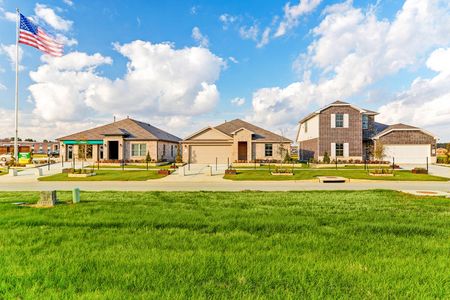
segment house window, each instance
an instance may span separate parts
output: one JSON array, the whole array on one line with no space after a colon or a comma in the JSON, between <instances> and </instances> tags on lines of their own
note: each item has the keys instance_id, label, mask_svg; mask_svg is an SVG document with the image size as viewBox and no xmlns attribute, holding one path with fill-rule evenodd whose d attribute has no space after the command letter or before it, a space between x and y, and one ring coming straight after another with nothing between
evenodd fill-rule
<instances>
[{"instance_id":1,"label":"house window","mask_svg":"<svg viewBox=\"0 0 450 300\"><path fill-rule=\"evenodd\" d=\"M272 156L273 154L273 145L271 144L265 144L265 154L266 158L268 156Z\"/></svg>"},{"instance_id":2,"label":"house window","mask_svg":"<svg viewBox=\"0 0 450 300\"><path fill-rule=\"evenodd\" d=\"M132 144L132 156L145 156L146 154L146 144Z\"/></svg>"},{"instance_id":3,"label":"house window","mask_svg":"<svg viewBox=\"0 0 450 300\"><path fill-rule=\"evenodd\" d=\"M368 115L362 115L362 129L368 129L369 126L368 122L369 124L369 120Z\"/></svg>"},{"instance_id":4,"label":"house window","mask_svg":"<svg viewBox=\"0 0 450 300\"><path fill-rule=\"evenodd\" d=\"M305 125L305 133L309 132L308 131L308 124L306 120Z\"/></svg>"},{"instance_id":5,"label":"house window","mask_svg":"<svg viewBox=\"0 0 450 300\"><path fill-rule=\"evenodd\" d=\"M336 143L335 146L335 153L336 157L343 157L344 155L344 144L342 143Z\"/></svg>"},{"instance_id":6,"label":"house window","mask_svg":"<svg viewBox=\"0 0 450 300\"><path fill-rule=\"evenodd\" d=\"M335 117L335 127L338 128L343 128L344 126L344 114L336 114Z\"/></svg>"},{"instance_id":7,"label":"house window","mask_svg":"<svg viewBox=\"0 0 450 300\"><path fill-rule=\"evenodd\" d=\"M171 145L171 157L175 156L174 155L174 145Z\"/></svg>"}]
</instances>

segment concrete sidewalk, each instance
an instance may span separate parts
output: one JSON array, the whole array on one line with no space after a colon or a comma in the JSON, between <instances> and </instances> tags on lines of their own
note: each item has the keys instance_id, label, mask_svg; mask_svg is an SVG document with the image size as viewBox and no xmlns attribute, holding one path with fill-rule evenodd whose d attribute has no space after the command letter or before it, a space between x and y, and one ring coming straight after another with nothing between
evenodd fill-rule
<instances>
[{"instance_id":1,"label":"concrete sidewalk","mask_svg":"<svg viewBox=\"0 0 450 300\"><path fill-rule=\"evenodd\" d=\"M126 182L122 181L76 182L40 182L36 180L25 182L6 182L0 179L0 191L31 191L54 190L70 190L76 187L88 191L104 191L108 190L117 191L240 191L247 190L270 191L293 191L316 190L362 190L373 189L408 190L429 190L450 192L450 182L401 182L354 180L348 183L332 183L324 184L317 181L234 181L221 179L221 176L212 176L207 180L186 180L172 181L168 180L130 181Z\"/></svg>"}]
</instances>

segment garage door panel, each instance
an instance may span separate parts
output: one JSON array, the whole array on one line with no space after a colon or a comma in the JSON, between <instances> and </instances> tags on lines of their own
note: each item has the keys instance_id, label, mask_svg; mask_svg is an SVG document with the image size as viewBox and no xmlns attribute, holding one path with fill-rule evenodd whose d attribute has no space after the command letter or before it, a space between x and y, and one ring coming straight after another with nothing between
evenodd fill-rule
<instances>
[{"instance_id":1,"label":"garage door panel","mask_svg":"<svg viewBox=\"0 0 450 300\"><path fill-rule=\"evenodd\" d=\"M394 158L396 163L404 163L425 164L428 157L430 161L431 145L385 145L385 160L392 161Z\"/></svg>"},{"instance_id":2,"label":"garage door panel","mask_svg":"<svg viewBox=\"0 0 450 300\"><path fill-rule=\"evenodd\" d=\"M222 164L227 163L228 157L231 162L231 154L232 146L222 145L215 146L205 145L191 145L190 148L190 153L191 163L200 163L211 164L215 163L217 157L217 163Z\"/></svg>"}]
</instances>

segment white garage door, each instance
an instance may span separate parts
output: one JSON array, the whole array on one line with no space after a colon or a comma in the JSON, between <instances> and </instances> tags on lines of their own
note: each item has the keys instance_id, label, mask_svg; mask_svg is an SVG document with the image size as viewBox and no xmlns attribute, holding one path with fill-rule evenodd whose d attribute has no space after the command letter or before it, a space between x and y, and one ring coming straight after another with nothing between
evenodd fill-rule
<instances>
[{"instance_id":1,"label":"white garage door","mask_svg":"<svg viewBox=\"0 0 450 300\"><path fill-rule=\"evenodd\" d=\"M217 164L226 164L229 157L231 164L231 154L232 146L220 145L215 146L197 145L191 145L190 148L190 162L195 163L214 164L217 157Z\"/></svg>"},{"instance_id":2,"label":"white garage door","mask_svg":"<svg viewBox=\"0 0 450 300\"><path fill-rule=\"evenodd\" d=\"M427 156L430 163L431 145L427 144L428 145L385 145L385 150L386 160L390 161L394 158L396 163L426 164Z\"/></svg>"}]
</instances>

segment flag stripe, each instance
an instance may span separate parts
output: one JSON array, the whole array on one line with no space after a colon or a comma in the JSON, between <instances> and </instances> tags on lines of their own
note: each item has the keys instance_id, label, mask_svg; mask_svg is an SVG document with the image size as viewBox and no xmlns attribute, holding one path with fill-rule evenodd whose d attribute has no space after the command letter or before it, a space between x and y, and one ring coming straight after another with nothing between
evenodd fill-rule
<instances>
[{"instance_id":1,"label":"flag stripe","mask_svg":"<svg viewBox=\"0 0 450 300\"><path fill-rule=\"evenodd\" d=\"M49 54L56 55L62 54L62 51L57 49L53 49L48 47L44 44L43 44L38 40L25 36L26 37L22 37L19 41L19 43L22 43L22 41L26 41L27 43L31 43L36 45L38 48L39 49L49 53Z\"/></svg>"},{"instance_id":2,"label":"flag stripe","mask_svg":"<svg viewBox=\"0 0 450 300\"><path fill-rule=\"evenodd\" d=\"M20 31L20 35L19 38L26 39L34 40L40 43L46 47L55 51L62 51L62 48L49 43L42 42L42 40L38 38L37 38L33 35L31 35L28 33L24 31Z\"/></svg>"},{"instance_id":3,"label":"flag stripe","mask_svg":"<svg viewBox=\"0 0 450 300\"><path fill-rule=\"evenodd\" d=\"M50 55L55 56L62 56L63 52L63 45L50 36L40 27L35 24L30 20L21 14L20 15L19 43L25 44L38 49Z\"/></svg>"}]
</instances>

